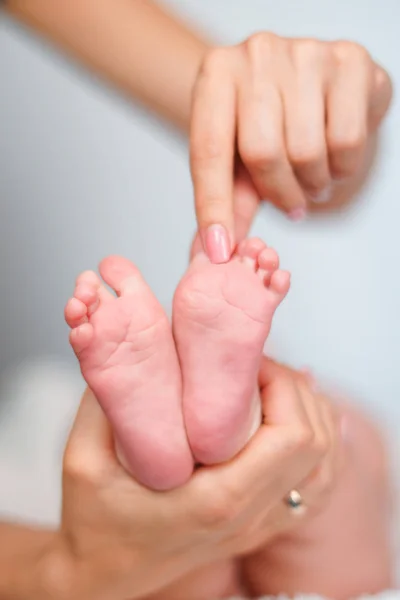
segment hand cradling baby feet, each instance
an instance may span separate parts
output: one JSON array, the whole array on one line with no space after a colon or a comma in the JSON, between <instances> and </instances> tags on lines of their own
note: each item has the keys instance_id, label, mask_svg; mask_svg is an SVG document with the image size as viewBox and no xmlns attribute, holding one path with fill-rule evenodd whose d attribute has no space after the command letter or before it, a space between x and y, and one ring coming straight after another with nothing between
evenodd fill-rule
<instances>
[{"instance_id":1,"label":"hand cradling baby feet","mask_svg":"<svg viewBox=\"0 0 400 600\"><path fill-rule=\"evenodd\" d=\"M79 361L83 376L97 398L112 426L121 462L141 484L160 491L180 486L191 477L195 464L211 465L229 460L241 450L260 425L262 416L257 380L264 345L268 336L275 311L289 290L290 275L279 269L278 255L258 238L243 241L233 258L227 264L213 265L202 252L195 256L175 292L172 329L164 311L134 265L122 257L108 257L100 265L101 277L116 293L109 292L95 272L84 272L77 280L75 290L65 309L66 321L71 328L70 341ZM346 600L352 596L381 590L390 585L390 554L385 528L387 516L387 483L382 475L386 461L382 458L380 467L372 470L371 465L382 452L379 437L356 416L350 418L355 425L352 445L348 446L345 472L324 512L283 538L269 544L243 560L241 574L233 560L203 568L155 596L153 600L209 600L241 594L243 584L248 595L314 593Z\"/></svg>"}]
</instances>

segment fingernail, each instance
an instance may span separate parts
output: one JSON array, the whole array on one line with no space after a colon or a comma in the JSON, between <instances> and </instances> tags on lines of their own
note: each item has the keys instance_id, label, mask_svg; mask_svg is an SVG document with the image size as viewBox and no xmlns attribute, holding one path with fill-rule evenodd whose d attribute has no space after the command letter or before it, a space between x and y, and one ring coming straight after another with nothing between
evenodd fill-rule
<instances>
[{"instance_id":1,"label":"fingernail","mask_svg":"<svg viewBox=\"0 0 400 600\"><path fill-rule=\"evenodd\" d=\"M332 196L332 185L328 185L326 188L319 193L314 195L310 195L310 201L316 204L324 204L329 202Z\"/></svg>"},{"instance_id":2,"label":"fingernail","mask_svg":"<svg viewBox=\"0 0 400 600\"><path fill-rule=\"evenodd\" d=\"M304 220L306 216L306 210L303 208L299 208L292 210L288 215L288 217L293 221L298 222Z\"/></svg>"},{"instance_id":3,"label":"fingernail","mask_svg":"<svg viewBox=\"0 0 400 600\"><path fill-rule=\"evenodd\" d=\"M204 248L207 255L211 262L216 264L225 263L229 261L231 254L231 246L228 233L225 227L218 224L208 226L208 229L204 232L203 239Z\"/></svg>"}]
</instances>

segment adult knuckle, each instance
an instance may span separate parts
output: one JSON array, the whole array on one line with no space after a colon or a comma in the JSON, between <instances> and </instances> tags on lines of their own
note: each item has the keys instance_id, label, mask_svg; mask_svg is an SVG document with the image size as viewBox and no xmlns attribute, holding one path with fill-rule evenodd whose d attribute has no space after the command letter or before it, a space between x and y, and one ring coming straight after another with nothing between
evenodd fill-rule
<instances>
[{"instance_id":1,"label":"adult knuckle","mask_svg":"<svg viewBox=\"0 0 400 600\"><path fill-rule=\"evenodd\" d=\"M347 40L340 40L333 43L333 48L336 59L341 63L354 60L358 61L365 62L369 60L369 54L367 50L361 45L356 42Z\"/></svg>"},{"instance_id":2,"label":"adult knuckle","mask_svg":"<svg viewBox=\"0 0 400 600\"><path fill-rule=\"evenodd\" d=\"M315 439L315 435L313 431L310 427L304 425L295 429L292 434L292 445L293 451L297 452L301 452L312 449Z\"/></svg>"},{"instance_id":3,"label":"adult knuckle","mask_svg":"<svg viewBox=\"0 0 400 600\"><path fill-rule=\"evenodd\" d=\"M237 504L222 486L215 490L208 490L202 495L200 504L201 508L199 518L202 525L208 529L219 529L224 527L235 519L238 511Z\"/></svg>"},{"instance_id":4,"label":"adult knuckle","mask_svg":"<svg viewBox=\"0 0 400 600\"><path fill-rule=\"evenodd\" d=\"M377 65L374 65L373 78L374 83L376 91L379 95L384 90L391 90L392 84L389 74L382 68Z\"/></svg>"},{"instance_id":5,"label":"adult knuckle","mask_svg":"<svg viewBox=\"0 0 400 600\"><path fill-rule=\"evenodd\" d=\"M261 31L263 32L257 32L251 35L245 42L245 46L250 57L258 58L261 55L268 56L272 53L273 47L277 40L277 36L270 32Z\"/></svg>"},{"instance_id":6,"label":"adult knuckle","mask_svg":"<svg viewBox=\"0 0 400 600\"><path fill-rule=\"evenodd\" d=\"M248 166L259 171L267 172L273 170L279 163L283 157L282 151L278 145L278 144L271 142L265 145L247 142L243 144L242 143L240 151L241 157L244 163Z\"/></svg>"},{"instance_id":7,"label":"adult knuckle","mask_svg":"<svg viewBox=\"0 0 400 600\"><path fill-rule=\"evenodd\" d=\"M341 133L337 133L330 136L330 141L329 143L331 151L337 153L343 153L356 152L361 150L365 146L367 139L367 134L365 130L360 128L355 129L351 130Z\"/></svg>"},{"instance_id":8,"label":"adult knuckle","mask_svg":"<svg viewBox=\"0 0 400 600\"><path fill-rule=\"evenodd\" d=\"M69 475L80 474L85 470L84 463L82 460L79 460L79 454L72 445L69 445L66 450L64 454L63 461L63 471Z\"/></svg>"},{"instance_id":9,"label":"adult knuckle","mask_svg":"<svg viewBox=\"0 0 400 600\"><path fill-rule=\"evenodd\" d=\"M228 69L230 69L231 61L231 56L229 48L222 47L218 47L208 51L204 58L201 69L201 75L206 77L211 76L211 77L218 76L223 73Z\"/></svg>"},{"instance_id":10,"label":"adult knuckle","mask_svg":"<svg viewBox=\"0 0 400 600\"><path fill-rule=\"evenodd\" d=\"M85 484L90 484L96 486L100 480L100 475L90 462L83 460L81 453L74 448L68 448L64 454L63 463L63 477L70 482Z\"/></svg>"},{"instance_id":11,"label":"adult knuckle","mask_svg":"<svg viewBox=\"0 0 400 600\"><path fill-rule=\"evenodd\" d=\"M292 54L295 60L299 65L310 64L314 64L324 58L326 54L326 48L324 44L318 40L310 38L306 39L300 40L293 45Z\"/></svg>"},{"instance_id":12,"label":"adult knuckle","mask_svg":"<svg viewBox=\"0 0 400 600\"><path fill-rule=\"evenodd\" d=\"M324 157L325 152L324 149L314 144L291 143L288 149L288 154L290 162L296 167L317 167Z\"/></svg>"}]
</instances>

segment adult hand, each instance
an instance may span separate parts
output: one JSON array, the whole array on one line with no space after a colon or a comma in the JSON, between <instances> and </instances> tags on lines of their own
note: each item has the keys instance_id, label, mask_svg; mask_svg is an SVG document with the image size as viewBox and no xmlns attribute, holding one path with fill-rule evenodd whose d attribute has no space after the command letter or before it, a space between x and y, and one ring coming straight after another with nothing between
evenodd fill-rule
<instances>
[{"instance_id":1,"label":"adult hand","mask_svg":"<svg viewBox=\"0 0 400 600\"><path fill-rule=\"evenodd\" d=\"M205 56L194 89L190 140L192 173L198 224L205 250L213 262L227 262L235 242L240 241L248 231L260 200L267 199L295 220L303 217L314 202L328 201L334 191L335 180L352 180L359 177L369 156L367 143L389 108L392 92L389 75L374 62L366 50L358 44L344 41L324 42L312 39L296 39L284 38L268 33L257 33L239 45L212 49Z\"/></svg>"},{"instance_id":2,"label":"adult hand","mask_svg":"<svg viewBox=\"0 0 400 600\"><path fill-rule=\"evenodd\" d=\"M299 482L296 489L301 493L306 509L304 513L308 517L313 517L324 508L343 470L344 453L343 436L346 430L343 426L346 419L340 406L331 402L328 395L318 385L312 375L307 371L297 371L289 367L264 358L259 375L259 384L265 395L267 386L283 377L291 382L296 392L302 400L302 404L309 418L313 424L313 430L316 437L316 443L327 449L314 471L309 474L305 480ZM268 408L275 406L264 402L264 423L270 419ZM291 525L286 519L282 524L284 529Z\"/></svg>"},{"instance_id":3,"label":"adult hand","mask_svg":"<svg viewBox=\"0 0 400 600\"><path fill-rule=\"evenodd\" d=\"M308 506L313 506L333 477L330 458L335 444L335 417L311 390L305 380L266 360L260 374L265 422L246 448L231 462L215 467L199 469L186 486L170 492L156 493L140 486L120 466L114 452L114 443L109 425L91 392L85 394L65 452L62 523L56 546L51 548L46 567L47 588L54 594L50 597L70 597L100 600L117 597L141 597L160 589L180 577L205 564L251 551L283 529L294 526L302 516L293 515L283 500L292 488L299 487ZM324 464L329 464L330 476L314 477L314 481L305 486L308 477Z\"/></svg>"}]
</instances>

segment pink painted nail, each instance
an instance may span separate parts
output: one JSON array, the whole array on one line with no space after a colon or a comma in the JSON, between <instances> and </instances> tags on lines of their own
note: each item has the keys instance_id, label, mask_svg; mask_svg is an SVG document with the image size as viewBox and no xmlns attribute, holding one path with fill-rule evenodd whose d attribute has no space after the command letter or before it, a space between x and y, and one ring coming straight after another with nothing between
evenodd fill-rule
<instances>
[{"instance_id":1,"label":"pink painted nail","mask_svg":"<svg viewBox=\"0 0 400 600\"><path fill-rule=\"evenodd\" d=\"M229 261L231 254L231 246L228 233L225 227L219 224L215 224L208 227L208 228L203 235L203 240L205 251L211 262L216 264L225 263Z\"/></svg>"},{"instance_id":2,"label":"pink painted nail","mask_svg":"<svg viewBox=\"0 0 400 600\"><path fill-rule=\"evenodd\" d=\"M303 208L299 208L292 210L288 215L288 217L293 221L298 222L303 220L306 216L306 210Z\"/></svg>"}]
</instances>

